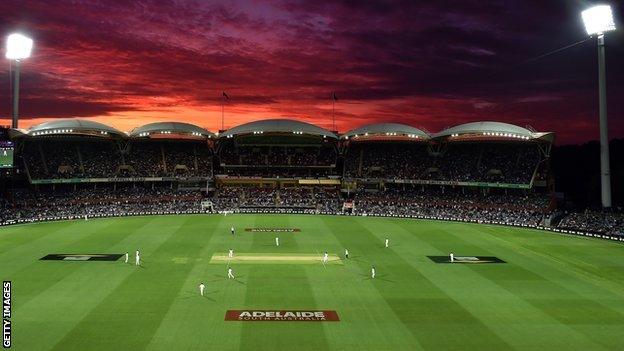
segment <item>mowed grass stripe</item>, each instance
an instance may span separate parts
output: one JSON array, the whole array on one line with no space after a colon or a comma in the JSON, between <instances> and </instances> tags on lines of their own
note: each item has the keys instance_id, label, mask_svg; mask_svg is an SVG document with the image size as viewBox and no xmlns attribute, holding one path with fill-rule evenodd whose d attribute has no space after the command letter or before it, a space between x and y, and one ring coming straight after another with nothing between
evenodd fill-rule
<instances>
[{"instance_id":1,"label":"mowed grass stripe","mask_svg":"<svg viewBox=\"0 0 624 351\"><path fill-rule=\"evenodd\" d=\"M379 276L372 284L378 289L381 295L399 318L408 328L423 347L430 350L451 349L507 349L512 348L486 325L445 292L430 281L401 257L393 254L392 250L384 248L378 244L383 234L372 234L372 218L365 221L350 217L348 227L351 232L351 237L359 240L342 244L350 244L376 264ZM338 225L331 229L335 232L346 229L343 225ZM365 263L359 263L365 269L371 267ZM342 241L343 235L337 234L338 239ZM336 222L330 221L330 228ZM412 293L405 294L406 290ZM368 245L363 243L374 243Z\"/></svg>"},{"instance_id":2,"label":"mowed grass stripe","mask_svg":"<svg viewBox=\"0 0 624 351\"><path fill-rule=\"evenodd\" d=\"M63 280L74 275L81 276L86 271L95 271L101 274L101 268L96 268L93 264L103 267L110 266L111 262L87 262L92 265L87 265L76 262L56 261L41 261L40 258L50 253L108 253L100 250L106 250L127 235L126 230L133 230L133 224L124 225L114 221L103 221L94 225L87 231L82 223L73 224L74 230L85 234L77 235L71 231L64 231L51 233L48 239L52 242L51 247L45 247L45 244L38 240L33 253L15 256L2 270L4 275L4 268L13 269L20 267L24 268L4 276L10 278L15 276L15 292L19 294L20 298L13 308L19 313L19 309L26 305L32 298L44 294L50 294L47 290L53 288L57 285L63 285L67 283ZM150 222L150 218L137 223L137 228ZM58 250L58 252L53 252L49 250ZM66 225L71 226L67 221Z\"/></svg>"},{"instance_id":3,"label":"mowed grass stripe","mask_svg":"<svg viewBox=\"0 0 624 351\"><path fill-rule=\"evenodd\" d=\"M183 272L189 268L169 263L170 258L182 252L190 255L202 248L189 238L200 237L187 234L197 231L190 217L182 217L175 220L171 217L157 217L160 223L159 228L152 228L151 233L143 233L144 239L141 247L143 263L141 267L130 266L131 272L103 298L99 300L93 309L60 341L54 346L55 350L117 349L138 350L144 348L149 342L171 302L181 287L180 280L186 276Z\"/></svg>"},{"instance_id":4,"label":"mowed grass stripe","mask_svg":"<svg viewBox=\"0 0 624 351\"><path fill-rule=\"evenodd\" d=\"M538 257L542 261L539 270L530 270L534 263L537 253L530 251L514 251L503 246L499 246L499 251L505 253L514 258L515 270L512 277L529 277L530 280L522 281L508 279L492 270L475 269L479 267L470 267L496 284L501 286L564 325L582 335L587 339L593 341L593 345L586 346L597 350L600 345L608 349L620 349L624 344L620 338L613 338L613 331L624 326L624 316L620 311L622 307L611 293L592 283L586 281L582 277L576 277L576 273L562 271L559 264L549 264L550 259ZM571 338L564 339L572 346L580 346ZM488 240L484 240L481 244L487 244ZM544 264L550 267L544 270ZM584 291L585 296L578 293Z\"/></svg>"},{"instance_id":5,"label":"mowed grass stripe","mask_svg":"<svg viewBox=\"0 0 624 351\"><path fill-rule=\"evenodd\" d=\"M260 265L244 267L247 273L244 306L228 308L229 309L314 309L319 307L310 288L307 269L299 265L287 265L271 266ZM242 323L240 339L240 350L270 350L289 349L312 350L327 349L328 345L321 323L309 322L281 322L277 323L229 322L227 323ZM255 252L295 252L299 251L298 236L303 233L261 233L247 232L254 237L251 249ZM281 216L277 215L265 216L254 216L254 227L288 227L292 225L289 216ZM305 216L297 216L294 226L298 226L305 221ZM275 236L280 237L280 247L275 246Z\"/></svg>"},{"instance_id":6,"label":"mowed grass stripe","mask_svg":"<svg viewBox=\"0 0 624 351\"><path fill-rule=\"evenodd\" d=\"M236 346L239 338L239 332L231 330L234 328L223 328L222 299L218 295L222 285L225 281L221 269L217 272L211 268L208 263L214 249L213 243L225 237L230 239L229 227L225 228L222 224L225 217L221 216L213 216L201 218L192 218L197 224L211 233L194 238L202 248L198 253L196 257L185 255L173 257L173 264L187 265L191 267L181 288L173 301L146 349L153 350L198 349L214 348L225 349L219 346L221 339L226 338ZM198 285L202 281L206 286L205 297L200 297L198 289Z\"/></svg>"},{"instance_id":7,"label":"mowed grass stripe","mask_svg":"<svg viewBox=\"0 0 624 351\"><path fill-rule=\"evenodd\" d=\"M35 262L19 273L14 281L14 296L20 296L14 300L15 305L13 312L15 325L20 325L15 331L16 348L25 350L46 349L50 348L70 330L98 303L106 296L123 277L124 273L119 262L85 262L39 261L37 257L31 257ZM138 227L134 228L132 224L124 225L116 221L103 221L94 226L97 230L90 232L88 236L78 236L79 240L74 241L74 233L58 233L56 240L65 244L65 250L79 250L97 237L105 236L113 241L108 245L103 240L104 246L88 245L92 247L105 250L130 230L138 229L154 219L147 219L136 223ZM30 329L39 330L36 338L31 337ZM123 234L118 234L120 230Z\"/></svg>"},{"instance_id":8,"label":"mowed grass stripe","mask_svg":"<svg viewBox=\"0 0 624 351\"><path fill-rule=\"evenodd\" d=\"M246 284L245 309L291 309L295 310L325 308L325 306L318 306L312 291L306 267L297 265L266 266L260 265L251 267L248 271L248 278ZM241 350L286 350L290 349L305 350L327 350L328 344L321 322L227 322L230 323L243 323L240 345Z\"/></svg>"},{"instance_id":9,"label":"mowed grass stripe","mask_svg":"<svg viewBox=\"0 0 624 351\"><path fill-rule=\"evenodd\" d=\"M513 263L490 265L441 265L428 262L420 267L420 271L431 281L445 291L510 344L518 349L533 349L542 347L555 348L586 347L594 348L598 347L586 337L562 323L516 294L515 290L510 290L498 284L499 280L517 279L522 282L533 281L540 278L519 270ZM465 226L455 228L442 225L435 233L428 234L448 239L442 242L449 242L460 254L473 255L497 255L497 253L474 247L469 243L452 237L451 232L468 236L478 234L466 232L479 229ZM417 246L429 253L444 254L448 249L447 245L430 244L420 236L410 239L418 241ZM411 226L404 222L399 222L405 233L409 233ZM561 338L553 339L552 334L566 336ZM507 260L514 258L509 256L503 256ZM396 234L402 233L397 229Z\"/></svg>"},{"instance_id":10,"label":"mowed grass stripe","mask_svg":"<svg viewBox=\"0 0 624 351\"><path fill-rule=\"evenodd\" d=\"M341 319L340 323L327 323L323 325L331 349L396 350L418 350L423 349L409 329L401 321L381 295L379 290L373 285L367 267L361 267L359 263L365 259L361 251L352 245L346 247L351 250L350 259L344 259L344 266L327 267L327 269L316 268L322 275L312 287L319 305L330 305L337 310ZM326 222L335 220L335 217L324 216L314 218L315 227L331 236L331 240L324 239L323 243L338 251L344 251L344 246L336 236L345 234L341 232L334 232ZM393 326L388 330L389 325Z\"/></svg>"},{"instance_id":11,"label":"mowed grass stripe","mask_svg":"<svg viewBox=\"0 0 624 351\"><path fill-rule=\"evenodd\" d=\"M75 221L59 221L61 222L28 224L2 227L0 231L0 261L3 261L5 252L12 256L14 250L29 251L38 239L42 238L59 231L72 231L72 227L76 226L79 223ZM45 228L45 230L41 230L41 228Z\"/></svg>"}]
</instances>

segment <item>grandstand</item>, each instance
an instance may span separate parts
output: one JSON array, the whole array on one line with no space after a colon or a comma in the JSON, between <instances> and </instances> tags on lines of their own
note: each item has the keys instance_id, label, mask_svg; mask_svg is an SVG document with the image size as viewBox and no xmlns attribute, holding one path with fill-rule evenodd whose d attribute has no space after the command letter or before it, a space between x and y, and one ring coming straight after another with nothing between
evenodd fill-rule
<instances>
[{"instance_id":1,"label":"grandstand","mask_svg":"<svg viewBox=\"0 0 624 351\"><path fill-rule=\"evenodd\" d=\"M30 186L2 201L5 212L1 220L5 223L84 215L103 216L145 212L174 211L198 212L202 201L209 201L213 211L313 213L414 217L431 218L538 227L621 236L621 220L586 214L562 215L556 211L549 162L554 134L499 122L474 122L451 127L436 133L399 123L381 123L362 126L340 135L309 123L285 119L270 119L243 124L216 134L198 126L179 122L163 122L147 124L126 133L96 122L72 119L46 122L26 130L12 130L11 136L16 145L17 163ZM91 192L99 197L82 196Z\"/></svg>"}]
</instances>

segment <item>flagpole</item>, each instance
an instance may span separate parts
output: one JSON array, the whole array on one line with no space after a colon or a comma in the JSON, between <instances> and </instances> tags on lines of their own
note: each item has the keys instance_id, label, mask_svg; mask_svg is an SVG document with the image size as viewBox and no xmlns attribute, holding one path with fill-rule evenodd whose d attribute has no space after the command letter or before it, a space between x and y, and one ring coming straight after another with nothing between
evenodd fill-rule
<instances>
[{"instance_id":1,"label":"flagpole","mask_svg":"<svg viewBox=\"0 0 624 351\"><path fill-rule=\"evenodd\" d=\"M336 95L334 91L332 94L332 119L333 131L336 131L335 122L335 109Z\"/></svg>"}]
</instances>

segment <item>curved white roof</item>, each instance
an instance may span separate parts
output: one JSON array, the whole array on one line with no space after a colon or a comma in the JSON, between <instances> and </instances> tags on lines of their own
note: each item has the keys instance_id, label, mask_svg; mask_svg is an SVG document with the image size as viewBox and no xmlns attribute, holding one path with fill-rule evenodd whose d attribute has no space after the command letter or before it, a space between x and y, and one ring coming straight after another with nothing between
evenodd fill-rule
<instances>
[{"instance_id":1,"label":"curved white roof","mask_svg":"<svg viewBox=\"0 0 624 351\"><path fill-rule=\"evenodd\" d=\"M27 130L27 134L31 136L46 135L50 135L55 134L59 135L66 134L93 133L99 133L103 135L113 134L118 135L125 135L124 133L110 126L95 121L76 119L64 119L60 120L57 120L45 122L31 127Z\"/></svg>"},{"instance_id":2,"label":"curved white roof","mask_svg":"<svg viewBox=\"0 0 624 351\"><path fill-rule=\"evenodd\" d=\"M243 134L274 133L288 133L323 136L324 137L337 138L337 135L325 129L309 123L287 119L266 119L268 120L263 120L246 123L229 129L219 135L221 136L230 137Z\"/></svg>"},{"instance_id":3,"label":"curved white roof","mask_svg":"<svg viewBox=\"0 0 624 351\"><path fill-rule=\"evenodd\" d=\"M186 134L196 136L213 137L214 134L203 128L192 124L181 122L156 122L154 123L150 123L133 129L129 134L132 137L140 137L147 136L153 133Z\"/></svg>"},{"instance_id":4,"label":"curved white roof","mask_svg":"<svg viewBox=\"0 0 624 351\"><path fill-rule=\"evenodd\" d=\"M375 124L370 124L351 130L342 136L350 138L356 136L403 136L422 139L428 139L430 138L429 134L420 129L405 124L395 123L379 123Z\"/></svg>"},{"instance_id":5,"label":"curved white roof","mask_svg":"<svg viewBox=\"0 0 624 351\"><path fill-rule=\"evenodd\" d=\"M515 125L501 122L487 121L482 121L480 122L472 122L459 125L448 128L434 135L435 138L445 137L464 134L475 134L492 133L492 136L499 136L511 135L519 137L534 138L536 133L533 132L525 128Z\"/></svg>"}]
</instances>

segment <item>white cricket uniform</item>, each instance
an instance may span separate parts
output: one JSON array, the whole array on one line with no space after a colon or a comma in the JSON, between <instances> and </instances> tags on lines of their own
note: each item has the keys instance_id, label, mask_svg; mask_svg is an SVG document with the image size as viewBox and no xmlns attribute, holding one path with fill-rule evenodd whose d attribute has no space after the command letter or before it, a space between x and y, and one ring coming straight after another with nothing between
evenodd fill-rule
<instances>
[{"instance_id":1,"label":"white cricket uniform","mask_svg":"<svg viewBox=\"0 0 624 351\"><path fill-rule=\"evenodd\" d=\"M129 255L127 251L125 254L125 263L128 263L129 257Z\"/></svg>"},{"instance_id":2,"label":"white cricket uniform","mask_svg":"<svg viewBox=\"0 0 624 351\"><path fill-rule=\"evenodd\" d=\"M371 270L371 276L374 280L376 273L376 269L373 267Z\"/></svg>"},{"instance_id":3,"label":"white cricket uniform","mask_svg":"<svg viewBox=\"0 0 624 351\"><path fill-rule=\"evenodd\" d=\"M277 237L275 238L276 246L279 246L279 237Z\"/></svg>"},{"instance_id":4,"label":"white cricket uniform","mask_svg":"<svg viewBox=\"0 0 624 351\"><path fill-rule=\"evenodd\" d=\"M235 275L234 277L232 268L228 268L228 278L231 279L235 279Z\"/></svg>"},{"instance_id":5,"label":"white cricket uniform","mask_svg":"<svg viewBox=\"0 0 624 351\"><path fill-rule=\"evenodd\" d=\"M231 234L234 235L235 234L235 230L234 227L231 227Z\"/></svg>"},{"instance_id":6,"label":"white cricket uniform","mask_svg":"<svg viewBox=\"0 0 624 351\"><path fill-rule=\"evenodd\" d=\"M204 296L204 292L205 286L203 283L200 283L199 288L201 297L202 296Z\"/></svg>"},{"instance_id":7,"label":"white cricket uniform","mask_svg":"<svg viewBox=\"0 0 624 351\"><path fill-rule=\"evenodd\" d=\"M450 262L454 262L454 254L452 253L450 253Z\"/></svg>"},{"instance_id":8,"label":"white cricket uniform","mask_svg":"<svg viewBox=\"0 0 624 351\"><path fill-rule=\"evenodd\" d=\"M349 253L348 249L345 249L345 258L349 259L347 258L349 258Z\"/></svg>"},{"instance_id":9,"label":"white cricket uniform","mask_svg":"<svg viewBox=\"0 0 624 351\"><path fill-rule=\"evenodd\" d=\"M233 258L234 251L231 249L230 248L228 255L229 258Z\"/></svg>"},{"instance_id":10,"label":"white cricket uniform","mask_svg":"<svg viewBox=\"0 0 624 351\"><path fill-rule=\"evenodd\" d=\"M385 247L387 248L389 245L389 239L386 238L385 241Z\"/></svg>"},{"instance_id":11,"label":"white cricket uniform","mask_svg":"<svg viewBox=\"0 0 624 351\"><path fill-rule=\"evenodd\" d=\"M137 249L135 256L135 265L138 266L140 265L140 254L138 250Z\"/></svg>"},{"instance_id":12,"label":"white cricket uniform","mask_svg":"<svg viewBox=\"0 0 624 351\"><path fill-rule=\"evenodd\" d=\"M325 253L324 252L323 261L324 264L328 262L328 255L329 254Z\"/></svg>"}]
</instances>

